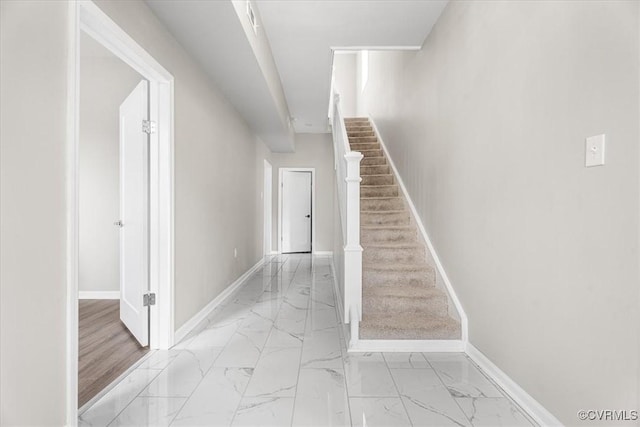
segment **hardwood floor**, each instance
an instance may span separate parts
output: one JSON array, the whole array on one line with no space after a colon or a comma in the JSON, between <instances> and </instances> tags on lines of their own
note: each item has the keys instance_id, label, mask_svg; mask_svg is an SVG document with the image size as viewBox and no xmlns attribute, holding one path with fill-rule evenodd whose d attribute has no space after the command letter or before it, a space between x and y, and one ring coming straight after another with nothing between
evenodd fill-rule
<instances>
[{"instance_id":1,"label":"hardwood floor","mask_svg":"<svg viewBox=\"0 0 640 427\"><path fill-rule=\"evenodd\" d=\"M78 398L80 407L88 401L124 372L134 363L149 351L148 347L141 347L120 320L119 311L119 300L79 300L79 359Z\"/></svg>"}]
</instances>

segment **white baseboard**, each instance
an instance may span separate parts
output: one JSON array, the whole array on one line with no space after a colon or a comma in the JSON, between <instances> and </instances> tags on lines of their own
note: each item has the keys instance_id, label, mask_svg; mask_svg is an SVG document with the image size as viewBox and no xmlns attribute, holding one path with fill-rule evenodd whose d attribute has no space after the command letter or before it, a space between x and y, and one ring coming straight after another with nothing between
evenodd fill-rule
<instances>
[{"instance_id":1,"label":"white baseboard","mask_svg":"<svg viewBox=\"0 0 640 427\"><path fill-rule=\"evenodd\" d=\"M360 339L353 347L348 348L348 352L352 352L356 353L361 352L464 352L465 348L465 342L461 340L364 340Z\"/></svg>"},{"instance_id":2,"label":"white baseboard","mask_svg":"<svg viewBox=\"0 0 640 427\"><path fill-rule=\"evenodd\" d=\"M277 255L280 253L276 251L272 251L268 254L271 255Z\"/></svg>"},{"instance_id":3,"label":"white baseboard","mask_svg":"<svg viewBox=\"0 0 640 427\"><path fill-rule=\"evenodd\" d=\"M467 343L468 339L468 319L460 301L449 279L430 239L415 206L391 157L373 118L368 116L380 144L390 166L397 180L397 182L408 204L412 214L416 221L419 230L427 246L436 268L459 315L461 323L462 341Z\"/></svg>"},{"instance_id":4,"label":"white baseboard","mask_svg":"<svg viewBox=\"0 0 640 427\"><path fill-rule=\"evenodd\" d=\"M216 297L190 319L186 322L175 332L174 339L174 343L177 344L183 339L219 305L225 301L230 296L243 285L246 280L257 270L264 265L264 259L261 259L253 266L231 284Z\"/></svg>"},{"instance_id":5,"label":"white baseboard","mask_svg":"<svg viewBox=\"0 0 640 427\"><path fill-rule=\"evenodd\" d=\"M314 253L313 254L317 256L333 256L333 252L331 251L314 251Z\"/></svg>"},{"instance_id":6,"label":"white baseboard","mask_svg":"<svg viewBox=\"0 0 640 427\"><path fill-rule=\"evenodd\" d=\"M474 346L470 343L467 343L466 352L469 357L500 387L535 421L542 426L562 426L563 424L543 406L530 395L497 366Z\"/></svg>"},{"instance_id":7,"label":"white baseboard","mask_svg":"<svg viewBox=\"0 0 640 427\"><path fill-rule=\"evenodd\" d=\"M116 299L114 300L120 299L120 291L78 291L78 299L82 300L87 299Z\"/></svg>"}]
</instances>

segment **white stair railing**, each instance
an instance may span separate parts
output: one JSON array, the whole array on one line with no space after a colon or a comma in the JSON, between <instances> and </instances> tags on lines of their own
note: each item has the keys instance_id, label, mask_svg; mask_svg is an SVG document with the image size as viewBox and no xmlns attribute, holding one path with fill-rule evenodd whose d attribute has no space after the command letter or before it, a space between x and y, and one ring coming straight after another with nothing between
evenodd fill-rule
<instances>
[{"instance_id":1,"label":"white stair railing","mask_svg":"<svg viewBox=\"0 0 640 427\"><path fill-rule=\"evenodd\" d=\"M340 95L334 92L333 97L332 123L337 189L339 209L342 228L343 257L342 264L342 277L337 278L342 282L343 293L344 323L350 323L351 331L350 346L356 345L358 338L359 323L362 319L362 248L360 244L360 163L363 157L362 153L350 150L345 122L340 107Z\"/></svg>"}]
</instances>

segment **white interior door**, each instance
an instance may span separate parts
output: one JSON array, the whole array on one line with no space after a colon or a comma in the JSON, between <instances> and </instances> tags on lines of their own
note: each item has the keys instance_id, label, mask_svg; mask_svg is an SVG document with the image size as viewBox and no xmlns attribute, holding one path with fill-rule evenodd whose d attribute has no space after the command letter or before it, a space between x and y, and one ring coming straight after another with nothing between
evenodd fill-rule
<instances>
[{"instance_id":1,"label":"white interior door","mask_svg":"<svg viewBox=\"0 0 640 427\"><path fill-rule=\"evenodd\" d=\"M120 106L120 224L120 319L143 346L148 346L149 332L148 308L143 303L143 295L149 291L149 260L148 211L149 202L148 161L149 157L148 148L149 135L143 131L142 123L148 118L148 81L142 80Z\"/></svg>"},{"instance_id":2,"label":"white interior door","mask_svg":"<svg viewBox=\"0 0 640 427\"><path fill-rule=\"evenodd\" d=\"M307 252L311 252L311 237L312 211L311 201L312 195L312 175L310 171L283 171L282 180L282 253Z\"/></svg>"}]
</instances>

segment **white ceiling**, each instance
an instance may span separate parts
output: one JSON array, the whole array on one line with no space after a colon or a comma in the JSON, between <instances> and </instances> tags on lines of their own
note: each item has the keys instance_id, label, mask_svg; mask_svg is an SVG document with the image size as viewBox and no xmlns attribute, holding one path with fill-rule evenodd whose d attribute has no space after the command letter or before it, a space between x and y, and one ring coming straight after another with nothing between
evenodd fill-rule
<instances>
[{"instance_id":1,"label":"white ceiling","mask_svg":"<svg viewBox=\"0 0 640 427\"><path fill-rule=\"evenodd\" d=\"M179 42L204 69L216 84L221 91L252 128L273 151L293 151L293 142L288 134L289 130L283 126L275 102L250 43L230 0L146 0L149 6Z\"/></svg>"},{"instance_id":2,"label":"white ceiling","mask_svg":"<svg viewBox=\"0 0 640 427\"><path fill-rule=\"evenodd\" d=\"M332 48L375 47L379 48L402 47L420 47L446 5L446 0L256 0L257 11L269 41L286 99L296 132L317 133L327 132L327 116L331 76ZM225 95L245 119L274 151L286 150L278 145L283 133L282 122L274 106L273 98L239 20L229 0L146 0L150 7L189 53L201 64Z\"/></svg>"},{"instance_id":3,"label":"white ceiling","mask_svg":"<svg viewBox=\"0 0 640 427\"><path fill-rule=\"evenodd\" d=\"M256 2L265 28L282 82L291 115L295 118L294 127L297 132L325 132L327 128L327 116L331 78L332 48L347 47L420 47L446 5L446 0L409 1L399 0L345 0L339 1L323 0L266 0Z\"/></svg>"}]
</instances>

